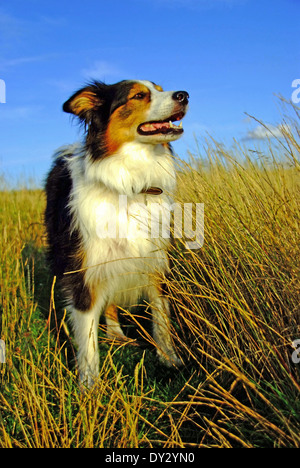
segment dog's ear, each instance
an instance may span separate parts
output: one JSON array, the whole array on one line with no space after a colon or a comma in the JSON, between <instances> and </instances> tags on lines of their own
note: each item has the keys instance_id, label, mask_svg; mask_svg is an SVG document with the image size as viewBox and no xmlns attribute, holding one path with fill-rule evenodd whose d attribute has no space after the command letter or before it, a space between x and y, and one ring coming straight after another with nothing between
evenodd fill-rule
<instances>
[{"instance_id":1,"label":"dog's ear","mask_svg":"<svg viewBox=\"0 0 300 468\"><path fill-rule=\"evenodd\" d=\"M102 106L105 100L103 94L98 91L100 91L99 87L95 84L84 88L75 93L72 97L63 104L63 109L65 112L73 114L79 117L81 120L88 121L91 119L92 112Z\"/></svg>"}]
</instances>

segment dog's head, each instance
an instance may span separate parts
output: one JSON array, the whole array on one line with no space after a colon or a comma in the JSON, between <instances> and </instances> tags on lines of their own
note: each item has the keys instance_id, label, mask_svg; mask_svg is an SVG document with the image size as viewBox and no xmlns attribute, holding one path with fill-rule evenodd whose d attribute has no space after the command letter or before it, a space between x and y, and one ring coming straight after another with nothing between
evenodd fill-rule
<instances>
[{"instance_id":1,"label":"dog's head","mask_svg":"<svg viewBox=\"0 0 300 468\"><path fill-rule=\"evenodd\" d=\"M178 125L173 124L183 119L187 111L189 95L186 91L170 91L164 92L161 87L149 81L122 81L111 86L96 81L77 92L62 106L64 111L76 115L87 126L87 143L92 144L97 153L101 150L102 156L115 153L126 142L138 141L150 144L168 143L179 138L183 132L182 124Z\"/></svg>"}]
</instances>

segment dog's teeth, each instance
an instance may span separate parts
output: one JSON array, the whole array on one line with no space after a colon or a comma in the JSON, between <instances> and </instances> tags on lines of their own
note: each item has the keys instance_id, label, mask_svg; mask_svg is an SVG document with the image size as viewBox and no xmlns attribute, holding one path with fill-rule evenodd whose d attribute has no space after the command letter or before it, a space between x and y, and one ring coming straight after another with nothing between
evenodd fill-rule
<instances>
[{"instance_id":1,"label":"dog's teeth","mask_svg":"<svg viewBox=\"0 0 300 468\"><path fill-rule=\"evenodd\" d=\"M180 122L180 124L178 126L173 124L173 122L171 121L169 121L169 127L175 129L182 128L182 122Z\"/></svg>"}]
</instances>

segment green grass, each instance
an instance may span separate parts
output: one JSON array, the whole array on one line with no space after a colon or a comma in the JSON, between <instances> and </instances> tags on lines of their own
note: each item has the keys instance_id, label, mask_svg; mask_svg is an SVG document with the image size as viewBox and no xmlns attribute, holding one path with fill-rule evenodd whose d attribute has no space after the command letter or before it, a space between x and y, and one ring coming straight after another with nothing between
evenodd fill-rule
<instances>
[{"instance_id":1,"label":"green grass","mask_svg":"<svg viewBox=\"0 0 300 468\"><path fill-rule=\"evenodd\" d=\"M101 370L97 386L90 392L82 393L77 382L74 344L58 289L49 272L45 259L46 241L42 221L45 199L41 190L4 190L0 193L1 255L1 337L6 342L7 364L0 364L0 447L226 447L300 447L300 366L292 362L292 341L300 337L299 226L300 187L299 170L300 134L297 109L291 107L284 140L272 140L256 154L237 144L229 150L212 140L199 143L198 151L189 164L182 163L178 175L177 202L205 203L205 239L203 248L187 252L183 240L177 239L171 250L172 270L167 282L167 291L172 305L174 342L185 364L182 370L166 370L158 365L154 347L146 338L142 347L112 343L105 339L104 326L100 325ZM120 317L131 332L134 318L124 311ZM138 333L146 336L147 322L139 320Z\"/></svg>"}]
</instances>

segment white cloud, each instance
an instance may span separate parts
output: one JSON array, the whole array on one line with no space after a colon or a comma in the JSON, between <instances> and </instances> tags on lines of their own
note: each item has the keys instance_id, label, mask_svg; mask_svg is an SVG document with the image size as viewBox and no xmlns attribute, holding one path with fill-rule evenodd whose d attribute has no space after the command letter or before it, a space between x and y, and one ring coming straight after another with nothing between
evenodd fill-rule
<instances>
[{"instance_id":1,"label":"white cloud","mask_svg":"<svg viewBox=\"0 0 300 468\"><path fill-rule=\"evenodd\" d=\"M15 38L19 38L22 31L22 25L23 25L22 21L15 17L7 13L1 9L0 12L0 36L2 40L7 40Z\"/></svg>"},{"instance_id":2,"label":"white cloud","mask_svg":"<svg viewBox=\"0 0 300 468\"><path fill-rule=\"evenodd\" d=\"M7 53L11 54L20 49L20 45L29 37L36 39L45 34L45 31L52 34L54 33L53 28L64 28L67 21L65 17L61 17L39 16L37 19L32 17L25 18L21 16L12 15L1 6L0 9L0 35L1 49ZM9 1L5 3L9 5Z\"/></svg>"},{"instance_id":3,"label":"white cloud","mask_svg":"<svg viewBox=\"0 0 300 468\"><path fill-rule=\"evenodd\" d=\"M283 138L283 133L284 131L289 129L289 126L280 124L276 126L272 125L262 126L264 125L259 125L252 130L249 130L247 134L244 138L244 140L261 140L273 138Z\"/></svg>"},{"instance_id":4,"label":"white cloud","mask_svg":"<svg viewBox=\"0 0 300 468\"><path fill-rule=\"evenodd\" d=\"M19 57L12 59L1 59L0 64L0 70L5 70L25 64L44 61L48 60L54 56L53 54L44 54L46 55L33 56L23 57Z\"/></svg>"},{"instance_id":5,"label":"white cloud","mask_svg":"<svg viewBox=\"0 0 300 468\"><path fill-rule=\"evenodd\" d=\"M66 79L50 79L46 81L48 85L53 87L59 91L65 93L72 93L77 88L79 88L79 84L74 81L76 80Z\"/></svg>"},{"instance_id":6,"label":"white cloud","mask_svg":"<svg viewBox=\"0 0 300 468\"><path fill-rule=\"evenodd\" d=\"M35 116L43 109L42 106L33 105L31 106L9 106L8 104L2 105L1 103L1 108L0 121L3 120L1 121L14 120L12 121L20 120L24 121L24 119L26 119L31 118Z\"/></svg>"},{"instance_id":7,"label":"white cloud","mask_svg":"<svg viewBox=\"0 0 300 468\"><path fill-rule=\"evenodd\" d=\"M88 68L82 69L81 74L84 78L89 79L95 79L104 80L108 78L114 77L118 77L122 76L122 72L113 64L110 63L106 61L97 60Z\"/></svg>"}]
</instances>

